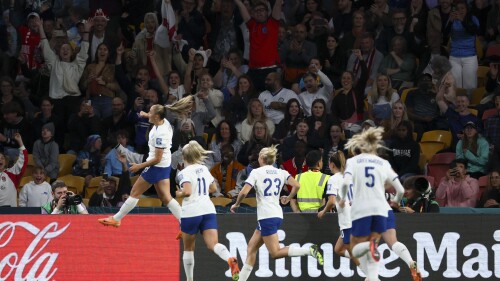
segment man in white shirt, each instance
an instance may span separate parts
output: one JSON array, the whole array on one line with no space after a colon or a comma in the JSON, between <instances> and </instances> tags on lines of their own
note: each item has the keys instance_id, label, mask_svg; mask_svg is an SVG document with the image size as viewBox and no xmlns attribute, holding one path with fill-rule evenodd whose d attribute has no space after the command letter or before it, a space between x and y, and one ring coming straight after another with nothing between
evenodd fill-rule
<instances>
[{"instance_id":1,"label":"man in white shirt","mask_svg":"<svg viewBox=\"0 0 500 281\"><path fill-rule=\"evenodd\" d=\"M265 80L265 86L266 90L259 95L259 99L264 106L264 110L267 117L271 119L276 126L284 117L284 111L286 107L287 102L292 98L297 98L297 95L292 90L282 87L281 74L273 72L268 74Z\"/></svg>"},{"instance_id":2,"label":"man in white shirt","mask_svg":"<svg viewBox=\"0 0 500 281\"><path fill-rule=\"evenodd\" d=\"M305 116L311 116L311 111L312 103L317 99L323 99L328 107L325 110L329 113L331 107L331 103L333 96L334 87L330 79L320 70L316 66L316 72L309 72L305 74L303 78L306 90L299 95L299 99ZM318 76L323 87L319 88Z\"/></svg>"}]
</instances>

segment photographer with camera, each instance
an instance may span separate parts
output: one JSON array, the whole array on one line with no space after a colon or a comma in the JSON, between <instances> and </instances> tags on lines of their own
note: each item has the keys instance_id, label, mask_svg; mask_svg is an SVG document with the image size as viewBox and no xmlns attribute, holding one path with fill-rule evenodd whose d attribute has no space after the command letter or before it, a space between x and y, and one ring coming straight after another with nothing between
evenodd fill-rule
<instances>
[{"instance_id":1,"label":"photographer with camera","mask_svg":"<svg viewBox=\"0 0 500 281\"><path fill-rule=\"evenodd\" d=\"M476 205L477 196L479 191L479 185L477 180L469 176L466 169L467 163L466 159L455 159L450 164L446 176L442 179L436 192L436 198L438 202L442 202L443 206L448 207L469 207L474 208Z\"/></svg>"},{"instance_id":2,"label":"photographer with camera","mask_svg":"<svg viewBox=\"0 0 500 281\"><path fill-rule=\"evenodd\" d=\"M432 190L432 187L425 177L419 176L413 176L407 178L404 183L404 187L405 191L403 200L401 206L398 210L402 213L440 213L439 205L437 201L435 201L435 195Z\"/></svg>"},{"instance_id":3,"label":"photographer with camera","mask_svg":"<svg viewBox=\"0 0 500 281\"><path fill-rule=\"evenodd\" d=\"M42 214L89 214L85 206L82 202L82 198L80 195L76 195L72 192L68 190L66 184L61 180L56 180L52 185L52 192L54 200L42 206Z\"/></svg>"}]
</instances>

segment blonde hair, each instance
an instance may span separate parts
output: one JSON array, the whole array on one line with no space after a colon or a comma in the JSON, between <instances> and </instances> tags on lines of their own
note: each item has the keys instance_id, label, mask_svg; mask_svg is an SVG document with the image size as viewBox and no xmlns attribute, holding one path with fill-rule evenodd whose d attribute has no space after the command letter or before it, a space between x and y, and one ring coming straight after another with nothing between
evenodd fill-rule
<instances>
[{"instance_id":1,"label":"blonde hair","mask_svg":"<svg viewBox=\"0 0 500 281\"><path fill-rule=\"evenodd\" d=\"M395 104L401 104L403 107L403 112L402 121L404 120L409 121L409 118L407 113L407 109L405 103L401 100L399 100L395 102L394 103L392 106L393 109ZM390 120L390 128L393 129L394 129L393 127L395 123L395 118L392 110Z\"/></svg>"},{"instance_id":2,"label":"blonde hair","mask_svg":"<svg viewBox=\"0 0 500 281\"><path fill-rule=\"evenodd\" d=\"M166 105L162 107L159 108L161 109L157 112L159 113L161 117L165 118L166 116L166 110L170 111L182 119L186 119L190 113L192 109L194 101L194 96L190 95L187 96L170 105Z\"/></svg>"},{"instance_id":3,"label":"blonde hair","mask_svg":"<svg viewBox=\"0 0 500 281\"><path fill-rule=\"evenodd\" d=\"M261 151L259 153L259 158L262 158L267 165L273 165L276 161L277 156L278 152L277 145L271 145L273 146L262 148Z\"/></svg>"},{"instance_id":4,"label":"blonde hair","mask_svg":"<svg viewBox=\"0 0 500 281\"><path fill-rule=\"evenodd\" d=\"M256 123L254 122L261 121L265 122L267 121L267 117L265 113L265 109L264 106L260 100L256 98L253 98L249 100L248 104L248 108L246 121L248 125L252 125ZM254 103L256 103L260 105L262 112L261 111L261 116L258 120L254 115L251 110L251 108Z\"/></svg>"},{"instance_id":5,"label":"blonde hair","mask_svg":"<svg viewBox=\"0 0 500 281\"><path fill-rule=\"evenodd\" d=\"M350 139L348 141L344 148L348 149L353 155L359 154L355 152L357 149L361 153L367 153L376 154L379 148L384 148L382 140L382 136L384 132L384 128L380 127L374 128L372 127L364 130L360 133L355 135Z\"/></svg>"},{"instance_id":6,"label":"blonde hair","mask_svg":"<svg viewBox=\"0 0 500 281\"><path fill-rule=\"evenodd\" d=\"M182 155L185 162L191 164L203 164L205 160L212 151L205 150L197 141L192 140L182 148Z\"/></svg>"},{"instance_id":7,"label":"blonde hair","mask_svg":"<svg viewBox=\"0 0 500 281\"><path fill-rule=\"evenodd\" d=\"M388 82L388 86L384 95L385 100L390 102L392 94L396 91L392 88L392 85L391 80L389 76L385 74L378 74L375 79L373 83L371 91L369 93L372 99L372 103L373 105L377 103L379 98L379 92L377 84L378 79L383 76L387 78Z\"/></svg>"}]
</instances>

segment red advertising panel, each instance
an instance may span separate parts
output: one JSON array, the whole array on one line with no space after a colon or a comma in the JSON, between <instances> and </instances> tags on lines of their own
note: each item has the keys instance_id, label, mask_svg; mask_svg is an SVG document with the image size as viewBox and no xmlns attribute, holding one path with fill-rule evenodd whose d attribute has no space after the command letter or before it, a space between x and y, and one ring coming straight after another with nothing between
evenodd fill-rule
<instances>
[{"instance_id":1,"label":"red advertising panel","mask_svg":"<svg viewBox=\"0 0 500 281\"><path fill-rule=\"evenodd\" d=\"M179 280L180 260L180 242L174 239L179 230L179 223L172 215L129 215L123 220L120 228L102 226L96 221L103 215L1 215L0 220L0 280L48 280L52 281L79 280Z\"/></svg>"}]
</instances>

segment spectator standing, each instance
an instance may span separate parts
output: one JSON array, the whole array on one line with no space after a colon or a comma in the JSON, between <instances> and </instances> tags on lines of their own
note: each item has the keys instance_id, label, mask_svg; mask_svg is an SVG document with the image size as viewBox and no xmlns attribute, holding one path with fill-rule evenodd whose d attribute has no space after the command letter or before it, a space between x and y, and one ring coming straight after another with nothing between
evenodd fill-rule
<instances>
[{"instance_id":1,"label":"spectator standing","mask_svg":"<svg viewBox=\"0 0 500 281\"><path fill-rule=\"evenodd\" d=\"M97 7L94 11L94 15L91 21L93 23L93 27L92 31L86 28L85 32L90 32L88 39L89 43L88 52L88 63L94 61L97 53L97 49L100 44L104 42L109 49L109 59L114 60L116 56L115 51L119 44L119 39L116 31L113 31L111 26L108 26L110 20L106 13L106 10ZM108 2L117 2L115 1L105 1ZM107 11L110 12L111 10Z\"/></svg>"},{"instance_id":2,"label":"spectator standing","mask_svg":"<svg viewBox=\"0 0 500 281\"><path fill-rule=\"evenodd\" d=\"M306 72L308 67L309 61L317 56L317 49L315 44L306 40L307 36L307 31L306 26L302 24L299 24L294 27L293 35L291 39L286 41L280 50L280 58L285 67L284 76L284 81L289 84L294 83L298 77Z\"/></svg>"},{"instance_id":3,"label":"spectator standing","mask_svg":"<svg viewBox=\"0 0 500 281\"><path fill-rule=\"evenodd\" d=\"M465 0L461 0L455 3L450 16L451 26L451 40L450 55L449 59L452 66L451 70L454 77L456 87L471 90L477 87L477 79L478 59L476 53L476 34L479 29L479 20L471 14Z\"/></svg>"},{"instance_id":4,"label":"spectator standing","mask_svg":"<svg viewBox=\"0 0 500 281\"><path fill-rule=\"evenodd\" d=\"M41 138L36 140L33 146L33 159L36 166L43 167L44 171L44 176L47 175L52 181L56 180L59 174L59 145L55 142L54 138L55 132L55 127L54 123L47 123L42 127Z\"/></svg>"},{"instance_id":5,"label":"spectator standing","mask_svg":"<svg viewBox=\"0 0 500 281\"><path fill-rule=\"evenodd\" d=\"M78 84L84 70L88 56L89 43L88 45L89 35L88 33L93 25L93 20L89 20L84 24L85 32L83 36L83 41L80 50L76 56L76 60L72 60L73 50L69 44L63 44L60 49L58 55L52 50L50 46L43 28L43 22L39 19L34 19L40 32L43 54L46 62L50 71L50 86L49 95L54 101L54 110L61 113L62 120L67 120L72 112L77 112L78 104L81 98L81 93Z\"/></svg>"},{"instance_id":6,"label":"spectator standing","mask_svg":"<svg viewBox=\"0 0 500 281\"><path fill-rule=\"evenodd\" d=\"M252 7L253 11L253 18L241 0L235 0L243 19L247 26L249 31L250 48L249 55L249 69L248 74L251 78L258 92L263 91L265 87L263 82L268 73L275 72L280 62L278 51L278 42L279 22L281 15L283 0L276 0L270 18L269 14L267 2L261 1L256 1ZM264 53L262 50L266 50Z\"/></svg>"},{"instance_id":7,"label":"spectator standing","mask_svg":"<svg viewBox=\"0 0 500 281\"><path fill-rule=\"evenodd\" d=\"M374 35L367 32L362 35L359 44L359 48L361 51L364 60L368 69L369 77L367 83L368 87L371 87L372 83L376 80L378 72L381 62L383 58L383 54L376 50L374 40ZM351 54L346 54L350 56L349 57L347 66L347 70L353 72L356 79L359 79L361 75L361 63L356 51L353 50Z\"/></svg>"},{"instance_id":8,"label":"spectator standing","mask_svg":"<svg viewBox=\"0 0 500 281\"><path fill-rule=\"evenodd\" d=\"M379 67L379 72L387 75L390 77L392 85L394 89L401 89L413 87L414 81L414 74L417 66L415 57L412 53L408 51L407 44L407 40L401 36L394 36L391 41L391 46L389 54L384 57Z\"/></svg>"},{"instance_id":9,"label":"spectator standing","mask_svg":"<svg viewBox=\"0 0 500 281\"><path fill-rule=\"evenodd\" d=\"M198 10L196 7L197 3L195 0L183 0L182 3L182 8L179 12L180 19L178 25L177 33L182 39L187 41L187 48L182 48L188 50L191 48L198 50L203 44L203 40L206 30L205 21L202 14ZM185 50L179 50L182 52ZM185 52L184 55L188 55Z\"/></svg>"},{"instance_id":10,"label":"spectator standing","mask_svg":"<svg viewBox=\"0 0 500 281\"><path fill-rule=\"evenodd\" d=\"M322 71L315 67L316 72L308 72L304 77L305 91L302 92L298 97L305 115L306 116L312 116L312 104L314 100L319 99L325 100L326 109L327 113L331 107L331 103L334 89L333 85L331 81ZM324 85L320 89L318 80Z\"/></svg>"},{"instance_id":11,"label":"spectator standing","mask_svg":"<svg viewBox=\"0 0 500 281\"><path fill-rule=\"evenodd\" d=\"M52 201L53 199L51 187L49 183L45 181L46 177L43 167L37 166L33 169L32 176L33 180L24 185L21 189L19 193L19 207L40 207Z\"/></svg>"}]
</instances>

